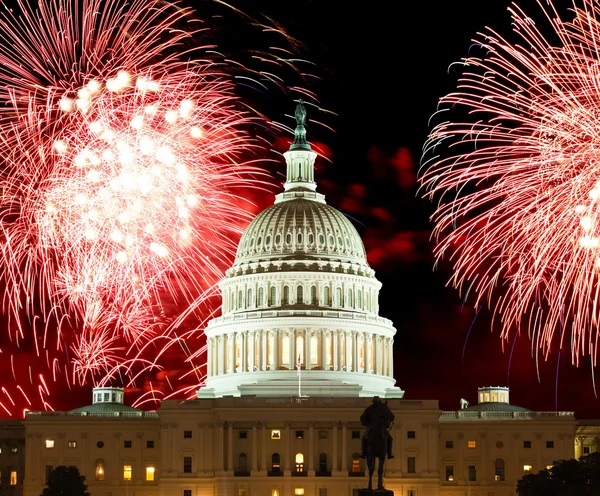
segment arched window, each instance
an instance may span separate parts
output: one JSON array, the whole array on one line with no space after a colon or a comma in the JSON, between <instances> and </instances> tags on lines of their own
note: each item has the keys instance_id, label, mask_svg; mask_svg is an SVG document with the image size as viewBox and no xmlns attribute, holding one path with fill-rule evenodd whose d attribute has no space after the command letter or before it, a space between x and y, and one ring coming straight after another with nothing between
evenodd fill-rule
<instances>
[{"instance_id":1,"label":"arched window","mask_svg":"<svg viewBox=\"0 0 600 496\"><path fill-rule=\"evenodd\" d=\"M317 336L316 335L312 335L310 339L310 348L311 346L310 353L310 363L315 366L319 365L318 361L319 353L319 341Z\"/></svg>"},{"instance_id":2,"label":"arched window","mask_svg":"<svg viewBox=\"0 0 600 496\"><path fill-rule=\"evenodd\" d=\"M257 248L259 248L262 242L262 236L259 236L257 240Z\"/></svg>"},{"instance_id":3,"label":"arched window","mask_svg":"<svg viewBox=\"0 0 600 496\"><path fill-rule=\"evenodd\" d=\"M296 304L304 304L303 297L303 286L300 285L297 287Z\"/></svg>"},{"instance_id":4,"label":"arched window","mask_svg":"<svg viewBox=\"0 0 600 496\"><path fill-rule=\"evenodd\" d=\"M286 235L286 244L291 244L292 240L292 234L288 232Z\"/></svg>"},{"instance_id":5,"label":"arched window","mask_svg":"<svg viewBox=\"0 0 600 496\"><path fill-rule=\"evenodd\" d=\"M325 346L326 350L325 361L326 369L330 368L331 367L333 363L332 362L333 353L332 342L331 334L327 334L325 338Z\"/></svg>"},{"instance_id":6,"label":"arched window","mask_svg":"<svg viewBox=\"0 0 600 496\"><path fill-rule=\"evenodd\" d=\"M347 293L347 304L349 307L353 307L353 293L352 289L349 289Z\"/></svg>"},{"instance_id":7,"label":"arched window","mask_svg":"<svg viewBox=\"0 0 600 496\"><path fill-rule=\"evenodd\" d=\"M321 233L319 233L319 243L320 245L324 245L325 243L325 238L323 234Z\"/></svg>"},{"instance_id":8,"label":"arched window","mask_svg":"<svg viewBox=\"0 0 600 496\"><path fill-rule=\"evenodd\" d=\"M241 309L243 304L243 291L241 290L239 290L238 295L238 309Z\"/></svg>"},{"instance_id":9,"label":"arched window","mask_svg":"<svg viewBox=\"0 0 600 496\"><path fill-rule=\"evenodd\" d=\"M339 336L340 359L340 367L345 367L346 363L346 339L344 333L340 333Z\"/></svg>"},{"instance_id":10,"label":"arched window","mask_svg":"<svg viewBox=\"0 0 600 496\"><path fill-rule=\"evenodd\" d=\"M322 452L319 456L319 472L323 473L328 471L327 470L327 454L323 453Z\"/></svg>"},{"instance_id":11,"label":"arched window","mask_svg":"<svg viewBox=\"0 0 600 496\"><path fill-rule=\"evenodd\" d=\"M283 293L282 305L289 305L289 286L284 286Z\"/></svg>"},{"instance_id":12,"label":"arched window","mask_svg":"<svg viewBox=\"0 0 600 496\"><path fill-rule=\"evenodd\" d=\"M231 311L235 310L235 301L234 303L235 296L233 291L231 291L230 298L230 306L229 310Z\"/></svg>"},{"instance_id":13,"label":"arched window","mask_svg":"<svg viewBox=\"0 0 600 496\"><path fill-rule=\"evenodd\" d=\"M328 237L328 241L329 245L333 245L334 243L334 237L330 234Z\"/></svg>"},{"instance_id":14,"label":"arched window","mask_svg":"<svg viewBox=\"0 0 600 496\"><path fill-rule=\"evenodd\" d=\"M252 290L250 287L247 291L247 305L249 308L252 304Z\"/></svg>"},{"instance_id":15,"label":"arched window","mask_svg":"<svg viewBox=\"0 0 600 496\"><path fill-rule=\"evenodd\" d=\"M297 244L300 245L302 244L303 237L301 232L298 232L297 235Z\"/></svg>"},{"instance_id":16,"label":"arched window","mask_svg":"<svg viewBox=\"0 0 600 496\"><path fill-rule=\"evenodd\" d=\"M363 309L362 302L362 294L360 289L358 290L357 291L357 307L360 311L361 310Z\"/></svg>"},{"instance_id":17,"label":"arched window","mask_svg":"<svg viewBox=\"0 0 600 496\"><path fill-rule=\"evenodd\" d=\"M270 245L271 241L271 235L267 235L265 239L265 243L268 247Z\"/></svg>"},{"instance_id":18,"label":"arched window","mask_svg":"<svg viewBox=\"0 0 600 496\"><path fill-rule=\"evenodd\" d=\"M357 473L361 472L361 469L360 456L357 452L352 455L352 465L351 472L353 473Z\"/></svg>"},{"instance_id":19,"label":"arched window","mask_svg":"<svg viewBox=\"0 0 600 496\"><path fill-rule=\"evenodd\" d=\"M240 453L238 461L238 470L241 472L247 472L248 470L248 459L246 454L244 453Z\"/></svg>"},{"instance_id":20,"label":"arched window","mask_svg":"<svg viewBox=\"0 0 600 496\"><path fill-rule=\"evenodd\" d=\"M296 353L295 357L300 359L300 363L304 365L305 364L304 349L304 340L303 336L297 336L296 339Z\"/></svg>"},{"instance_id":21,"label":"arched window","mask_svg":"<svg viewBox=\"0 0 600 496\"><path fill-rule=\"evenodd\" d=\"M329 287L325 287L324 290L324 304L325 306L329 306L331 305L330 300L330 292Z\"/></svg>"},{"instance_id":22,"label":"arched window","mask_svg":"<svg viewBox=\"0 0 600 496\"><path fill-rule=\"evenodd\" d=\"M275 237L275 242L276 246L279 246L281 242L281 234L279 233L277 233Z\"/></svg>"},{"instance_id":23,"label":"arched window","mask_svg":"<svg viewBox=\"0 0 600 496\"><path fill-rule=\"evenodd\" d=\"M504 481L505 479L505 464L503 459L499 458L498 457L495 461L495 481Z\"/></svg>"},{"instance_id":24,"label":"arched window","mask_svg":"<svg viewBox=\"0 0 600 496\"><path fill-rule=\"evenodd\" d=\"M99 481L103 481L105 478L105 464L104 459L101 458L96 460L95 465L95 480Z\"/></svg>"},{"instance_id":25,"label":"arched window","mask_svg":"<svg viewBox=\"0 0 600 496\"><path fill-rule=\"evenodd\" d=\"M316 286L312 286L311 289L311 304L313 305L317 305L317 291Z\"/></svg>"},{"instance_id":26,"label":"arched window","mask_svg":"<svg viewBox=\"0 0 600 496\"><path fill-rule=\"evenodd\" d=\"M338 306L342 306L342 292L340 287L336 288L336 300L335 305Z\"/></svg>"},{"instance_id":27,"label":"arched window","mask_svg":"<svg viewBox=\"0 0 600 496\"><path fill-rule=\"evenodd\" d=\"M274 366L275 362L275 357L274 342L275 338L273 334L269 333L267 340L267 364L270 368Z\"/></svg>"},{"instance_id":28,"label":"arched window","mask_svg":"<svg viewBox=\"0 0 600 496\"><path fill-rule=\"evenodd\" d=\"M270 298L269 305L272 306L276 305L276 288L275 286L271 286L270 291Z\"/></svg>"},{"instance_id":29,"label":"arched window","mask_svg":"<svg viewBox=\"0 0 600 496\"><path fill-rule=\"evenodd\" d=\"M264 304L264 290L261 286L258 291L258 294L257 307L262 307Z\"/></svg>"},{"instance_id":30,"label":"arched window","mask_svg":"<svg viewBox=\"0 0 600 496\"><path fill-rule=\"evenodd\" d=\"M297 453L295 457L295 470L297 473L302 472L304 472L304 455L301 453Z\"/></svg>"},{"instance_id":31,"label":"arched window","mask_svg":"<svg viewBox=\"0 0 600 496\"><path fill-rule=\"evenodd\" d=\"M312 245L314 241L314 237L312 232L309 232L308 237L308 244L311 245Z\"/></svg>"},{"instance_id":32,"label":"arched window","mask_svg":"<svg viewBox=\"0 0 600 496\"><path fill-rule=\"evenodd\" d=\"M271 471L274 472L279 472L280 470L280 455L277 453L273 453L272 457L271 466Z\"/></svg>"},{"instance_id":33,"label":"arched window","mask_svg":"<svg viewBox=\"0 0 600 496\"><path fill-rule=\"evenodd\" d=\"M282 365L285 366L289 366L290 364L290 356L289 352L290 344L290 339L288 335L282 337L281 342L281 357Z\"/></svg>"}]
</instances>

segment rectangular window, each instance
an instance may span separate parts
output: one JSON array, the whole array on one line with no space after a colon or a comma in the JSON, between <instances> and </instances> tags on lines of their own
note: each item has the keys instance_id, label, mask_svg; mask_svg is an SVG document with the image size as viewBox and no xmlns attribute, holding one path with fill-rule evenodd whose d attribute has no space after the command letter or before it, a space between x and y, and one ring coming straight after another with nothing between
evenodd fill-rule
<instances>
[{"instance_id":1,"label":"rectangular window","mask_svg":"<svg viewBox=\"0 0 600 496\"><path fill-rule=\"evenodd\" d=\"M272 430L271 433L271 439L277 439L277 440L281 438L280 430Z\"/></svg>"},{"instance_id":2,"label":"rectangular window","mask_svg":"<svg viewBox=\"0 0 600 496\"><path fill-rule=\"evenodd\" d=\"M243 430L239 431L239 439L247 439L247 431Z\"/></svg>"},{"instance_id":3,"label":"rectangular window","mask_svg":"<svg viewBox=\"0 0 600 496\"><path fill-rule=\"evenodd\" d=\"M352 430L352 439L360 439L360 431L358 430Z\"/></svg>"},{"instance_id":4,"label":"rectangular window","mask_svg":"<svg viewBox=\"0 0 600 496\"><path fill-rule=\"evenodd\" d=\"M53 471L53 466L51 465L46 465L45 470L46 475L45 480L47 485L48 480L49 480L51 475Z\"/></svg>"},{"instance_id":5,"label":"rectangular window","mask_svg":"<svg viewBox=\"0 0 600 496\"><path fill-rule=\"evenodd\" d=\"M153 466L147 466L146 469L146 481L154 481L155 479L155 467Z\"/></svg>"},{"instance_id":6,"label":"rectangular window","mask_svg":"<svg viewBox=\"0 0 600 496\"><path fill-rule=\"evenodd\" d=\"M182 436L186 439L188 439L192 438L192 431L190 430L184 430L184 435Z\"/></svg>"},{"instance_id":7,"label":"rectangular window","mask_svg":"<svg viewBox=\"0 0 600 496\"><path fill-rule=\"evenodd\" d=\"M452 465L447 465L445 468L446 475L445 478L446 481L453 482L454 480L454 466Z\"/></svg>"},{"instance_id":8,"label":"rectangular window","mask_svg":"<svg viewBox=\"0 0 600 496\"><path fill-rule=\"evenodd\" d=\"M186 473L191 473L192 471L192 457L184 457L183 460L183 472Z\"/></svg>"},{"instance_id":9,"label":"rectangular window","mask_svg":"<svg viewBox=\"0 0 600 496\"><path fill-rule=\"evenodd\" d=\"M12 447L14 448L11 448L10 452L12 455L17 454L18 450L18 448L16 447Z\"/></svg>"},{"instance_id":10,"label":"rectangular window","mask_svg":"<svg viewBox=\"0 0 600 496\"><path fill-rule=\"evenodd\" d=\"M590 447L588 446L584 447L583 448L583 454L590 454Z\"/></svg>"},{"instance_id":11,"label":"rectangular window","mask_svg":"<svg viewBox=\"0 0 600 496\"><path fill-rule=\"evenodd\" d=\"M327 488L319 488L319 496L328 496L327 492Z\"/></svg>"},{"instance_id":12,"label":"rectangular window","mask_svg":"<svg viewBox=\"0 0 600 496\"><path fill-rule=\"evenodd\" d=\"M146 443L146 447L150 449L153 449L154 447L154 440L147 440Z\"/></svg>"},{"instance_id":13,"label":"rectangular window","mask_svg":"<svg viewBox=\"0 0 600 496\"><path fill-rule=\"evenodd\" d=\"M471 482L472 482L476 481L476 466L470 465L468 467L468 481Z\"/></svg>"},{"instance_id":14,"label":"rectangular window","mask_svg":"<svg viewBox=\"0 0 600 496\"><path fill-rule=\"evenodd\" d=\"M524 464L523 467L523 471L527 473L531 472L532 468L532 465L528 464Z\"/></svg>"},{"instance_id":15,"label":"rectangular window","mask_svg":"<svg viewBox=\"0 0 600 496\"><path fill-rule=\"evenodd\" d=\"M318 433L318 438L321 439L327 439L327 430L319 430Z\"/></svg>"},{"instance_id":16,"label":"rectangular window","mask_svg":"<svg viewBox=\"0 0 600 496\"><path fill-rule=\"evenodd\" d=\"M546 448L554 448L554 441L546 441Z\"/></svg>"},{"instance_id":17,"label":"rectangular window","mask_svg":"<svg viewBox=\"0 0 600 496\"><path fill-rule=\"evenodd\" d=\"M237 496L248 496L247 489L248 488L238 488L237 494L239 495Z\"/></svg>"},{"instance_id":18,"label":"rectangular window","mask_svg":"<svg viewBox=\"0 0 600 496\"><path fill-rule=\"evenodd\" d=\"M476 447L476 441L474 440L469 440L468 443L468 448L471 449L477 448Z\"/></svg>"},{"instance_id":19,"label":"rectangular window","mask_svg":"<svg viewBox=\"0 0 600 496\"><path fill-rule=\"evenodd\" d=\"M132 441L130 440L124 440L124 448L132 448Z\"/></svg>"},{"instance_id":20,"label":"rectangular window","mask_svg":"<svg viewBox=\"0 0 600 496\"><path fill-rule=\"evenodd\" d=\"M451 440L447 440L446 439L445 446L448 449L452 449L453 447L453 441Z\"/></svg>"},{"instance_id":21,"label":"rectangular window","mask_svg":"<svg viewBox=\"0 0 600 496\"><path fill-rule=\"evenodd\" d=\"M17 485L17 471L14 470L10 472L10 485Z\"/></svg>"},{"instance_id":22,"label":"rectangular window","mask_svg":"<svg viewBox=\"0 0 600 496\"><path fill-rule=\"evenodd\" d=\"M130 465L124 465L123 468L123 480L128 481L130 481L132 477L132 466Z\"/></svg>"},{"instance_id":23,"label":"rectangular window","mask_svg":"<svg viewBox=\"0 0 600 496\"><path fill-rule=\"evenodd\" d=\"M188 489L184 489L183 492L183 496L192 496L192 490Z\"/></svg>"},{"instance_id":24,"label":"rectangular window","mask_svg":"<svg viewBox=\"0 0 600 496\"><path fill-rule=\"evenodd\" d=\"M416 494L415 490L410 489L408 490L407 491L407 496L416 496Z\"/></svg>"},{"instance_id":25,"label":"rectangular window","mask_svg":"<svg viewBox=\"0 0 600 496\"><path fill-rule=\"evenodd\" d=\"M297 430L295 434L297 439L303 439L304 437L304 431L302 430Z\"/></svg>"},{"instance_id":26,"label":"rectangular window","mask_svg":"<svg viewBox=\"0 0 600 496\"><path fill-rule=\"evenodd\" d=\"M304 496L305 492L304 493L304 488L295 488L294 491L294 495L297 496Z\"/></svg>"},{"instance_id":27,"label":"rectangular window","mask_svg":"<svg viewBox=\"0 0 600 496\"><path fill-rule=\"evenodd\" d=\"M407 431L407 438L410 439L415 439L416 437L416 431L412 430L408 430L410 431Z\"/></svg>"},{"instance_id":28,"label":"rectangular window","mask_svg":"<svg viewBox=\"0 0 600 496\"><path fill-rule=\"evenodd\" d=\"M69 441L68 442L68 448L76 448L77 446L77 442L73 440Z\"/></svg>"},{"instance_id":29,"label":"rectangular window","mask_svg":"<svg viewBox=\"0 0 600 496\"><path fill-rule=\"evenodd\" d=\"M46 439L45 442L45 447L48 449L54 448L54 440Z\"/></svg>"},{"instance_id":30,"label":"rectangular window","mask_svg":"<svg viewBox=\"0 0 600 496\"><path fill-rule=\"evenodd\" d=\"M407 457L407 473L416 473L416 457Z\"/></svg>"},{"instance_id":31,"label":"rectangular window","mask_svg":"<svg viewBox=\"0 0 600 496\"><path fill-rule=\"evenodd\" d=\"M523 443L523 447L527 449L530 449L532 446L532 442L529 440L524 440Z\"/></svg>"}]
</instances>

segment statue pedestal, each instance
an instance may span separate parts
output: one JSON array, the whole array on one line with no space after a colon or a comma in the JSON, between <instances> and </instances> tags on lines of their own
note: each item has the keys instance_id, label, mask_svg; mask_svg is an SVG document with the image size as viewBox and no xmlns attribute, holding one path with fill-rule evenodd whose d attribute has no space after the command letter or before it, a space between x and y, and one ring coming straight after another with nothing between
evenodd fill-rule
<instances>
[{"instance_id":1,"label":"statue pedestal","mask_svg":"<svg viewBox=\"0 0 600 496\"><path fill-rule=\"evenodd\" d=\"M385 489L381 490L373 489L374 490L370 491L367 489L360 489L358 492L358 496L394 496L394 492L390 490Z\"/></svg>"}]
</instances>

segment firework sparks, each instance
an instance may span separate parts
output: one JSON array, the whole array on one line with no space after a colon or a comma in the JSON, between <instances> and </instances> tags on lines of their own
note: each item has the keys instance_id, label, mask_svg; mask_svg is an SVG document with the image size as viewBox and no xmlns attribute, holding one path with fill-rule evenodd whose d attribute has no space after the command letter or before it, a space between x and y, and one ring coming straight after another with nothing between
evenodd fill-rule
<instances>
[{"instance_id":1,"label":"firework sparks","mask_svg":"<svg viewBox=\"0 0 600 496\"><path fill-rule=\"evenodd\" d=\"M438 258L450 257L454 271L453 284L465 293L475 292L476 305L487 300L499 318L504 338L516 330L527 327L533 347L548 355L554 340L561 346L569 345L576 363L582 355L591 355L594 365L598 340L600 253L600 171L599 165L600 62L596 43L600 36L600 6L591 0L574 1L573 20L563 21L553 7L540 5L553 31L554 43L547 40L533 20L517 7L511 9L515 35L521 39L513 44L493 31L486 32L478 44L484 55L465 59L457 92L442 98L440 115L459 113L462 117L453 122L451 118L435 127L424 150L429 162L421 179L426 195L438 203L434 216ZM458 122L466 115L471 116L467 122Z\"/></svg>"},{"instance_id":2,"label":"firework sparks","mask_svg":"<svg viewBox=\"0 0 600 496\"><path fill-rule=\"evenodd\" d=\"M235 91L235 77L187 47L195 34L190 10L162 0L40 0L37 10L18 0L18 12L4 11L0 16L0 37L13 42L0 45L0 156L5 165L0 174L1 198L0 211L2 278L6 288L4 303L11 320L9 335L18 345L32 337L38 357L45 351L48 369L75 384L121 377L129 384L148 370L160 370L159 359L175 344L186 352L189 370L180 375L196 375L196 384L202 381L204 348L201 341L191 350L186 341L196 340L203 321L213 310L198 310L193 330L173 330L216 294L215 286L235 249L241 226L251 214L234 201L245 189L262 185L260 170L246 162L250 153L260 146L260 137L251 137L247 129L264 117L239 104ZM47 384L40 373L38 391L42 404L49 409ZM29 365L30 383L36 377ZM153 389L153 401L162 393ZM243 68L236 63L237 78ZM30 318L24 327L23 312ZM18 387L30 406L29 397Z\"/></svg>"}]
</instances>

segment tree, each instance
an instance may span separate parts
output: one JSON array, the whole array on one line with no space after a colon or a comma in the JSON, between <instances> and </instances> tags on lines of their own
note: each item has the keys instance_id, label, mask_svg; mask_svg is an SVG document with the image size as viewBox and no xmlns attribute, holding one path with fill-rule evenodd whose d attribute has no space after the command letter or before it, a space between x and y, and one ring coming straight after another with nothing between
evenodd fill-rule
<instances>
[{"instance_id":1,"label":"tree","mask_svg":"<svg viewBox=\"0 0 600 496\"><path fill-rule=\"evenodd\" d=\"M593 496L600 495L600 453L594 453L577 460L573 459L557 461L550 469L540 471L536 474L529 474L522 477L517 484L517 491L520 496Z\"/></svg>"},{"instance_id":2,"label":"tree","mask_svg":"<svg viewBox=\"0 0 600 496\"><path fill-rule=\"evenodd\" d=\"M51 473L41 496L90 496L85 483L85 476L81 475L78 468L74 466L57 466Z\"/></svg>"}]
</instances>

